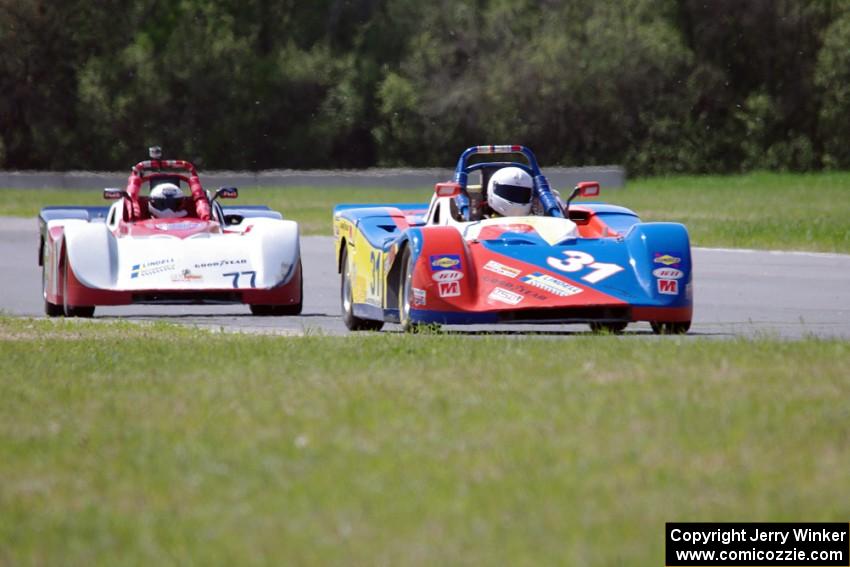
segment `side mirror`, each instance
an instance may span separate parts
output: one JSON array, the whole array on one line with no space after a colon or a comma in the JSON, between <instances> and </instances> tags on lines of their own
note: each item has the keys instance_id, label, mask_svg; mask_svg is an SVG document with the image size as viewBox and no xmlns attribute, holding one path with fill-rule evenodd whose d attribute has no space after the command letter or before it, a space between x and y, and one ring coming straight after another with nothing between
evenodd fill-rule
<instances>
[{"instance_id":1,"label":"side mirror","mask_svg":"<svg viewBox=\"0 0 850 567\"><path fill-rule=\"evenodd\" d=\"M118 188L104 188L103 193L103 198L106 200L117 200L123 198L129 198L129 194L125 190Z\"/></svg>"},{"instance_id":2,"label":"side mirror","mask_svg":"<svg viewBox=\"0 0 850 567\"><path fill-rule=\"evenodd\" d=\"M593 181L587 181L578 183L577 187L579 191L579 195L582 197L594 197L599 196L600 192L600 183Z\"/></svg>"},{"instance_id":3,"label":"side mirror","mask_svg":"<svg viewBox=\"0 0 850 567\"><path fill-rule=\"evenodd\" d=\"M235 187L220 187L216 192L213 201L219 198L226 199L234 199L238 197L238 189Z\"/></svg>"},{"instance_id":4,"label":"side mirror","mask_svg":"<svg viewBox=\"0 0 850 567\"><path fill-rule=\"evenodd\" d=\"M461 194L461 187L459 183L453 182L445 182L441 183L437 183L435 186L435 192L438 197L455 197Z\"/></svg>"},{"instance_id":5,"label":"side mirror","mask_svg":"<svg viewBox=\"0 0 850 567\"><path fill-rule=\"evenodd\" d=\"M577 184L564 205L564 214L566 218L569 218L569 207L572 200L577 196L588 197L594 197L600 195L600 183L593 181L585 181Z\"/></svg>"}]
</instances>

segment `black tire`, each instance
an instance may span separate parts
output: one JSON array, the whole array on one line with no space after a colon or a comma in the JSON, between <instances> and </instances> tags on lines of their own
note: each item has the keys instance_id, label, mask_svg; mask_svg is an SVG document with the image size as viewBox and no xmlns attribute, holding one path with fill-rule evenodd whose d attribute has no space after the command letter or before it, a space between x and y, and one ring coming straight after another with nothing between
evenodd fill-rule
<instances>
[{"instance_id":1,"label":"black tire","mask_svg":"<svg viewBox=\"0 0 850 567\"><path fill-rule=\"evenodd\" d=\"M43 269L42 278L43 288L44 308L45 314L49 317L55 317L64 316L64 306L52 303L46 300L47 273L47 269L46 265Z\"/></svg>"},{"instance_id":2,"label":"black tire","mask_svg":"<svg viewBox=\"0 0 850 567\"><path fill-rule=\"evenodd\" d=\"M656 334L672 335L673 334L686 334L689 330L691 325L691 321L686 321L682 322L650 322L653 332Z\"/></svg>"},{"instance_id":3,"label":"black tire","mask_svg":"<svg viewBox=\"0 0 850 567\"><path fill-rule=\"evenodd\" d=\"M402 258L402 267L398 301L399 311L399 321L403 331L410 333L415 333L430 330L436 332L440 331L440 327L437 323L427 324L418 323L412 321L410 315L410 304L412 293L412 282L414 267L414 263L412 254L408 245L405 249Z\"/></svg>"},{"instance_id":4,"label":"black tire","mask_svg":"<svg viewBox=\"0 0 850 567\"><path fill-rule=\"evenodd\" d=\"M384 322L375 320L359 318L353 314L353 294L351 286L351 273L349 259L345 246L342 251L341 266L342 264L341 285L341 290L340 295L342 316L345 326L352 331L377 331L383 328Z\"/></svg>"},{"instance_id":5,"label":"black tire","mask_svg":"<svg viewBox=\"0 0 850 567\"><path fill-rule=\"evenodd\" d=\"M301 274L300 289L300 298L298 303L287 305L257 305L253 304L249 305L251 313L256 316L293 316L302 314L303 304L303 271L299 260L299 273Z\"/></svg>"},{"instance_id":6,"label":"black tire","mask_svg":"<svg viewBox=\"0 0 850 567\"><path fill-rule=\"evenodd\" d=\"M68 302L68 289L69 273L71 269L69 264L69 260L66 252L64 257L63 290L63 308L65 317L69 317L90 318L94 316L95 306L84 306L70 305Z\"/></svg>"},{"instance_id":7,"label":"black tire","mask_svg":"<svg viewBox=\"0 0 850 567\"><path fill-rule=\"evenodd\" d=\"M593 333L602 333L619 334L623 332L627 326L629 322L594 322L590 324L590 328Z\"/></svg>"}]
</instances>

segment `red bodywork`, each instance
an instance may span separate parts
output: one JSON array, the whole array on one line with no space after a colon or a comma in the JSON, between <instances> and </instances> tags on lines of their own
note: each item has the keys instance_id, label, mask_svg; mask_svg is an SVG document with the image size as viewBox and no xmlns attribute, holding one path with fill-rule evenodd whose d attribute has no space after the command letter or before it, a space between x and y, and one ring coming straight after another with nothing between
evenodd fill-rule
<instances>
[{"instance_id":1,"label":"red bodywork","mask_svg":"<svg viewBox=\"0 0 850 567\"><path fill-rule=\"evenodd\" d=\"M428 235L420 252L420 261L415 264L412 286L425 291L425 303L416 306L422 310L446 312L473 312L514 311L518 306L492 297L497 288L510 293L495 292L503 297L520 297L524 316L539 308L540 319L553 318L552 307L555 302L562 318L574 317L581 318L583 313L606 313L612 320L626 316L632 321L660 321L678 322L692 320L693 307L639 307L597 290L560 272L513 258L508 259L486 248L479 240L493 239L508 231L516 233L533 232L534 228L517 224L483 228L477 240L465 241L455 227L428 227ZM463 266L463 278L453 282L440 282L433 280L439 272L433 271L427 260L432 256L444 255L447 250L463 251L461 262L472 260L472 266ZM576 223L581 238L617 237L618 233L609 227L590 209L583 207L570 208L570 219ZM561 295L521 281L519 277L536 273L542 274L581 290L573 295ZM517 272L513 276L496 273L486 267L490 261ZM399 216L392 215L400 230L407 228L406 218L399 210Z\"/></svg>"}]
</instances>

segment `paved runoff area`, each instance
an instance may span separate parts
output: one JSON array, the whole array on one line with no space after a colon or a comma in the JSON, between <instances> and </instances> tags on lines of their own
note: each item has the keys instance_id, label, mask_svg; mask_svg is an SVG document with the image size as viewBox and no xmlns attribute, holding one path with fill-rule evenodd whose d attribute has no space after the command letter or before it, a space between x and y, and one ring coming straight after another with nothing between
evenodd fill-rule
<instances>
[{"instance_id":1,"label":"paved runoff area","mask_svg":"<svg viewBox=\"0 0 850 567\"><path fill-rule=\"evenodd\" d=\"M764 336L794 339L808 336L850 338L850 255L791 252L693 248L695 313L690 336L723 338ZM94 319L162 320L220 330L288 335L317 334L347 334L339 315L339 278L334 263L333 241L332 237L302 236L302 252L305 282L304 314L296 317L254 317L246 306L150 306L98 307ZM38 232L36 219L0 218L0 312L11 315L42 317L41 272L37 264ZM565 336L588 331L585 325L544 326L538 325L503 326L446 327L452 331L476 333L485 331L509 334L539 333ZM649 324L640 323L628 326L625 336L650 335ZM399 332L398 325L387 324L384 331Z\"/></svg>"}]
</instances>

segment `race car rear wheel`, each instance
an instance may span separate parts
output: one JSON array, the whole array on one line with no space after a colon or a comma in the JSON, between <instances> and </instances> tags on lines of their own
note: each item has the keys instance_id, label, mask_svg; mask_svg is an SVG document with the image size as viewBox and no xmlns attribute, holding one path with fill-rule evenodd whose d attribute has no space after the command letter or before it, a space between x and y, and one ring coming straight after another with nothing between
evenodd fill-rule
<instances>
[{"instance_id":1,"label":"race car rear wheel","mask_svg":"<svg viewBox=\"0 0 850 567\"><path fill-rule=\"evenodd\" d=\"M302 274L300 284L300 298L298 303L287 305L263 305L253 304L249 305L251 313L256 316L292 316L301 314L303 306L303 273L300 261L299 262L298 274Z\"/></svg>"},{"instance_id":2,"label":"race car rear wheel","mask_svg":"<svg viewBox=\"0 0 850 567\"><path fill-rule=\"evenodd\" d=\"M65 253L63 264L64 265L63 284L63 288L64 316L69 317L91 318L95 310L95 306L84 306L70 305L68 301L69 296L68 291L69 286L68 282L72 274L67 253Z\"/></svg>"},{"instance_id":3,"label":"race car rear wheel","mask_svg":"<svg viewBox=\"0 0 850 567\"><path fill-rule=\"evenodd\" d=\"M628 324L627 322L590 322L590 328L593 333L602 333L621 334Z\"/></svg>"},{"instance_id":4,"label":"race car rear wheel","mask_svg":"<svg viewBox=\"0 0 850 567\"><path fill-rule=\"evenodd\" d=\"M691 321L685 321L681 322L650 322L652 329L655 334L683 334L687 333L691 325Z\"/></svg>"},{"instance_id":5,"label":"race car rear wheel","mask_svg":"<svg viewBox=\"0 0 850 567\"><path fill-rule=\"evenodd\" d=\"M354 315L353 308L353 295L351 279L351 264L347 249L343 248L342 253L341 263L343 267L341 278L341 306L343 322L349 330L356 331L364 330L377 331L383 327L384 322L380 321L360 318Z\"/></svg>"},{"instance_id":6,"label":"race car rear wheel","mask_svg":"<svg viewBox=\"0 0 850 567\"><path fill-rule=\"evenodd\" d=\"M45 266L42 272L43 293L44 301L44 306L45 314L49 317L56 317L64 315L64 309L63 305L53 304L46 299L47 295L47 267Z\"/></svg>"}]
</instances>

